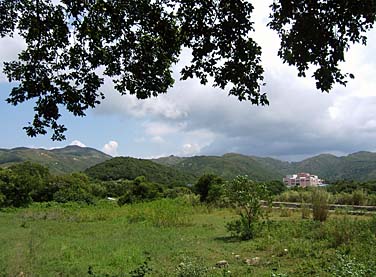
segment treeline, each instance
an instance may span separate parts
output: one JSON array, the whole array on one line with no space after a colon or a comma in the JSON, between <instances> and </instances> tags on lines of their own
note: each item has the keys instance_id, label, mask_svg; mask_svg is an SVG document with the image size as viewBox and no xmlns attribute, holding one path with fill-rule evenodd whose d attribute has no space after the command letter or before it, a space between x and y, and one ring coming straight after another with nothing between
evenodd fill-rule
<instances>
[{"instance_id":1,"label":"treeline","mask_svg":"<svg viewBox=\"0 0 376 277\"><path fill-rule=\"evenodd\" d=\"M215 204L220 202L223 192L223 187L225 180L213 174L206 174L202 176L193 184L180 185L180 186L175 185L178 181L166 183L150 182L146 176L138 176L133 179L120 178L116 180L103 180L91 177L83 173L75 173L57 176L50 173L46 167L30 162L25 162L5 168L0 168L0 207L25 207L34 202L46 202L53 201L61 203L72 202L79 202L89 204L93 204L100 199L116 200L119 205L162 198L174 198L186 195L191 195L196 194L199 199L203 202ZM285 188L282 182L274 181L265 183L272 194L280 194Z\"/></svg>"},{"instance_id":2,"label":"treeline","mask_svg":"<svg viewBox=\"0 0 376 277\"><path fill-rule=\"evenodd\" d=\"M34 202L46 202L53 201L61 203L72 202L80 202L88 204L94 204L97 200L105 198L117 198L120 205L139 201L150 200L163 197L177 197L183 194L188 194L192 193L189 188L182 186L170 187L167 185L148 181L143 175L131 180L122 179L118 180L104 181L89 178L85 173L75 173L57 176L51 174L47 168L35 163L26 162L14 165L8 168L0 168L0 207L25 207Z\"/></svg>"},{"instance_id":3,"label":"treeline","mask_svg":"<svg viewBox=\"0 0 376 277\"><path fill-rule=\"evenodd\" d=\"M332 204L347 205L376 206L376 182L374 181L361 182L357 181L337 181L332 184L325 187L325 190L327 190L329 197L328 201ZM310 203L311 201L313 188L306 187L308 188L293 188L286 191L274 197L274 201L289 202L299 202Z\"/></svg>"},{"instance_id":4,"label":"treeline","mask_svg":"<svg viewBox=\"0 0 376 277\"><path fill-rule=\"evenodd\" d=\"M84 173L75 173L57 176L50 173L46 167L30 162L19 163L8 168L0 168L0 207L25 207L34 202L46 202L53 201L61 203L72 202L79 202L89 204L93 204L100 199L116 200L119 205L162 198L174 198L186 195L195 195L201 202L220 206L223 201L226 180L214 174L205 174L192 184L186 181L185 185L175 185L178 183L182 184L182 180L174 180L169 174L165 182L156 182L149 179L153 179L149 172L148 176L136 176L132 178L123 178L128 174L122 173L115 179L113 174L111 179L103 180L103 176L110 173L104 171L100 172L100 178L89 176ZM339 181L325 188L331 194L330 203L349 205L376 205L376 182ZM298 188L294 189L287 189L281 181L263 182L269 194L275 201L298 202L310 202L311 196L311 190ZM134 160L126 160L130 162L134 163Z\"/></svg>"}]
</instances>

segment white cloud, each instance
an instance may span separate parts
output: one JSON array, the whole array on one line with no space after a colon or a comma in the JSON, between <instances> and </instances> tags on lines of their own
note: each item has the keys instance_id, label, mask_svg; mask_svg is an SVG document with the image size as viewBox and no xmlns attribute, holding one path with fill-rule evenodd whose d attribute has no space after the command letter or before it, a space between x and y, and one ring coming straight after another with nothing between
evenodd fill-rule
<instances>
[{"instance_id":1,"label":"white cloud","mask_svg":"<svg viewBox=\"0 0 376 277\"><path fill-rule=\"evenodd\" d=\"M3 63L15 60L18 58L18 54L24 49L26 48L26 45L23 39L16 32L13 37L10 37L0 38L0 54L1 52L0 59L0 83L4 82L8 82L8 80L3 72Z\"/></svg>"},{"instance_id":2,"label":"white cloud","mask_svg":"<svg viewBox=\"0 0 376 277\"><path fill-rule=\"evenodd\" d=\"M184 124L182 123L173 125L168 123L169 122L163 122L159 121L157 122L147 122L143 124L143 125L145 129L145 133L148 135L154 136L158 136L162 137L163 136L172 134L177 133L183 129L184 128Z\"/></svg>"},{"instance_id":3,"label":"white cloud","mask_svg":"<svg viewBox=\"0 0 376 277\"><path fill-rule=\"evenodd\" d=\"M165 139L160 136L155 136L151 138L151 141L155 143L162 144L160 143L165 143Z\"/></svg>"},{"instance_id":4,"label":"white cloud","mask_svg":"<svg viewBox=\"0 0 376 277\"><path fill-rule=\"evenodd\" d=\"M195 155L200 153L201 148L198 144L194 144L186 143L188 144L184 144L182 148L182 154L185 156L190 156Z\"/></svg>"},{"instance_id":5,"label":"white cloud","mask_svg":"<svg viewBox=\"0 0 376 277\"><path fill-rule=\"evenodd\" d=\"M117 156L118 154L118 146L119 146L118 142L114 141L110 141L104 145L102 149L103 152L109 155L113 156Z\"/></svg>"},{"instance_id":6,"label":"white cloud","mask_svg":"<svg viewBox=\"0 0 376 277\"><path fill-rule=\"evenodd\" d=\"M74 140L69 144L72 145L73 145L81 147L86 147L86 145L80 141L78 140Z\"/></svg>"}]
</instances>

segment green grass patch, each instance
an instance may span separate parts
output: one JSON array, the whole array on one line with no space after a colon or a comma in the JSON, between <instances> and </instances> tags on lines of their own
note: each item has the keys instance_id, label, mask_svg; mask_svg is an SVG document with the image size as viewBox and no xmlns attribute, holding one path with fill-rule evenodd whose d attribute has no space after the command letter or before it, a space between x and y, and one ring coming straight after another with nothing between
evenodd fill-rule
<instances>
[{"instance_id":1,"label":"green grass patch","mask_svg":"<svg viewBox=\"0 0 376 277\"><path fill-rule=\"evenodd\" d=\"M354 216L338 214L331 215L327 221L322 223L302 218L300 211L292 211L288 218L277 211L272 212L269 220L258 225L254 239L244 242L230 236L225 227L226 223L235 218L233 210L208 208L200 205L193 206L187 202L180 199L172 200L163 199L156 201L141 203L119 207L111 202L101 202L94 206L71 204L33 204L30 208L9 210L0 212L0 276L16 276L23 272L24 276L90 276L89 272L93 272L96 276L131 276L130 272L140 269L146 260L152 271L147 276L333 276L334 272L344 274L343 265L354 271L365 272L372 275L357 275L360 276L374 276L376 251L376 219L366 216ZM222 268L216 268L216 262L226 260L229 265Z\"/></svg>"}]
</instances>

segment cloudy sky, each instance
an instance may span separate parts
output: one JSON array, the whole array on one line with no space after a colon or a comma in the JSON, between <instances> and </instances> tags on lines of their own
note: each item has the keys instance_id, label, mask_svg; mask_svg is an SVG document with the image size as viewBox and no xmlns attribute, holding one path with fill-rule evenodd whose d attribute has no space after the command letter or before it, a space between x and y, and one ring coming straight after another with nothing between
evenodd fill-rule
<instances>
[{"instance_id":1,"label":"cloudy sky","mask_svg":"<svg viewBox=\"0 0 376 277\"><path fill-rule=\"evenodd\" d=\"M346 56L347 61L342 66L345 72L352 72L356 78L350 81L347 87L337 86L328 94L316 90L314 81L309 78L298 78L296 69L283 64L277 56L279 41L277 35L266 27L268 20L268 1L255 1L256 40L263 48L263 61L266 85L264 89L268 94L271 106L261 107L253 106L249 103L242 103L231 97L224 91L201 85L197 80L179 81L179 70L189 59L189 51L184 51L180 61L174 68L176 80L175 86L164 96L142 101L130 96L120 96L113 88L110 80L102 87L107 98L96 109L89 111L85 118L76 118L64 112L62 120L68 129L66 142L54 142L50 140L51 134L30 139L21 128L33 119L32 102L13 107L4 102L12 86L0 73L0 114L2 129L0 137L0 148L11 148L20 146L49 148L60 147L70 144L92 147L113 155L141 157L147 158L171 155L187 156L198 155L220 155L230 152L234 152L249 155L270 156L285 160L300 160L306 157L322 153L332 153L338 155L344 155L362 150L376 151L376 55L376 31L368 32L368 46L354 45ZM15 58L23 43L16 39L0 39L0 60L5 61Z\"/></svg>"}]
</instances>

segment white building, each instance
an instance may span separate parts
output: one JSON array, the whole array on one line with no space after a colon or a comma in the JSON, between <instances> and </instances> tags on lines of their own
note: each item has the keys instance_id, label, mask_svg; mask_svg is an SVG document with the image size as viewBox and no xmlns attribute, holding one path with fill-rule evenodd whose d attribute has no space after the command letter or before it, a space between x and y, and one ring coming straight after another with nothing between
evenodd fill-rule
<instances>
[{"instance_id":1,"label":"white building","mask_svg":"<svg viewBox=\"0 0 376 277\"><path fill-rule=\"evenodd\" d=\"M308 173L297 173L299 174L288 175L285 177L283 179L284 184L289 187L299 186L302 187L313 186L317 186L322 185L322 180L317 177L319 176L315 175L312 175Z\"/></svg>"}]
</instances>

